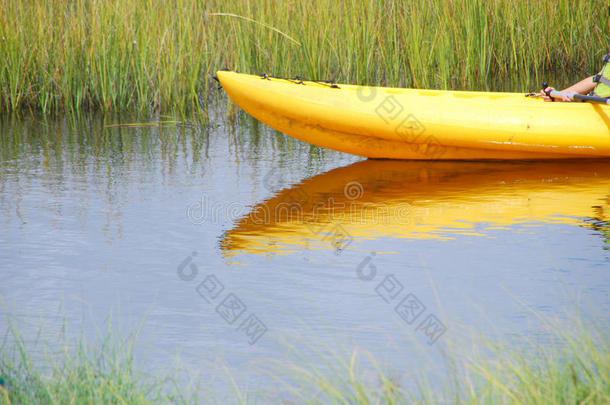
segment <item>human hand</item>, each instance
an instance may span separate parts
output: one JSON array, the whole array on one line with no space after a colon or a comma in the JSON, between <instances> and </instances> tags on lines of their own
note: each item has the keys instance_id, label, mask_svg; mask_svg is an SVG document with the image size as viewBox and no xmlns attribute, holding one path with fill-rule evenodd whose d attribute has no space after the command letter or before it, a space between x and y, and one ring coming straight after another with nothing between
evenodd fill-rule
<instances>
[{"instance_id":1,"label":"human hand","mask_svg":"<svg viewBox=\"0 0 610 405\"><path fill-rule=\"evenodd\" d=\"M558 97L559 96L554 96L552 100L550 96L547 94L549 94L553 91L555 91L555 88L549 86L549 87L544 88L541 90L541 94L543 98L545 101L554 101L571 102L572 100L569 96L564 94Z\"/></svg>"}]
</instances>

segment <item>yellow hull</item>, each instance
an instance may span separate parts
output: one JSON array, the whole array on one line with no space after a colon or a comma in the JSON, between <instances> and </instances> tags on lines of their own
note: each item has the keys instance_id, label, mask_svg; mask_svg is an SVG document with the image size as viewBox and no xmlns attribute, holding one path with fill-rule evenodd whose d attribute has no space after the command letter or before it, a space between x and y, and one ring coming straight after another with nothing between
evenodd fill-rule
<instances>
[{"instance_id":1,"label":"yellow hull","mask_svg":"<svg viewBox=\"0 0 610 405\"><path fill-rule=\"evenodd\" d=\"M305 248L327 249L350 240L356 241L386 237L417 239L449 239L461 235L475 235L484 237L494 230L514 226L528 227L548 223L567 224L596 229L600 232L610 232L610 161L520 162L427 162L379 160L366 160L349 166L338 168L305 180L301 183L280 191L276 196L258 204L229 231L224 236L222 243L224 255L229 257L243 253L268 254L275 255L286 254Z\"/></svg>"},{"instance_id":2,"label":"yellow hull","mask_svg":"<svg viewBox=\"0 0 610 405\"><path fill-rule=\"evenodd\" d=\"M261 77L220 70L217 75L222 86L232 99L252 116L273 128L308 143L335 150L371 158L441 160L597 158L610 156L610 106L590 103L551 103L527 97L520 93L500 93L423 90L339 85L334 88L326 84Z\"/></svg>"}]
</instances>

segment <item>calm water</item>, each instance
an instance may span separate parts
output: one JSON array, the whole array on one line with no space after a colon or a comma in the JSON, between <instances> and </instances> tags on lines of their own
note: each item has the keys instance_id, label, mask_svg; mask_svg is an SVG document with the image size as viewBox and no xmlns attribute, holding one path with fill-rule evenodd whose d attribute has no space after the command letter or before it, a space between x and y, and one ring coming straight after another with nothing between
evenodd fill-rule
<instances>
[{"instance_id":1,"label":"calm water","mask_svg":"<svg viewBox=\"0 0 610 405\"><path fill-rule=\"evenodd\" d=\"M240 382L258 385L258 368L276 362L290 365L300 353L322 368L327 352L370 351L400 377L435 364L445 344L468 331L514 340L547 338L540 319L567 316L582 307L597 309L584 315L607 326L610 303L610 161L485 163L481 162L408 162L372 161L303 144L240 115L230 120L220 113L209 128L171 120L161 125L116 125L147 122L151 119L85 117L76 120L2 119L0 127L0 296L4 308L0 316L0 328L5 331L8 313L17 321L26 339L34 340L40 327L48 340L56 339L64 321L71 330L95 335L110 320L123 332L141 328L138 358L154 367L169 367L179 359L182 368L200 370L207 379L222 372L225 363Z\"/></svg>"}]
</instances>

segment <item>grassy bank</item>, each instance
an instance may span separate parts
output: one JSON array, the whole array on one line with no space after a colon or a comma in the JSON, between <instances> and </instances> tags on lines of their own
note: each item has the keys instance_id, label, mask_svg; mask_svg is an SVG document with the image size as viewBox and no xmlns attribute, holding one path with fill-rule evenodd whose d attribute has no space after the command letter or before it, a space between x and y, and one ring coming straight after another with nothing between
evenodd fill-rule
<instances>
[{"instance_id":1,"label":"grassy bank","mask_svg":"<svg viewBox=\"0 0 610 405\"><path fill-rule=\"evenodd\" d=\"M0 111L31 109L44 112L77 111L87 108L110 111L135 109L185 112L202 108L210 85L209 76L215 69L225 66L239 71L336 79L345 82L399 86L471 89L528 88L559 72L569 80L597 70L610 38L606 1L540 0L531 1L485 0L460 1L334 0L280 2L276 0L197 1L193 0L65 0L31 1L9 0L0 4Z\"/></svg>"},{"instance_id":2,"label":"grassy bank","mask_svg":"<svg viewBox=\"0 0 610 405\"><path fill-rule=\"evenodd\" d=\"M228 373L226 386L231 392L219 395L210 390L211 380L205 379L188 387L181 387L174 374L169 379L137 372L134 363L134 339L119 339L111 333L95 345L83 339L75 343L66 341L52 346L27 343L13 327L0 349L0 404L56 404L79 403L101 404L232 403L278 403L282 397L283 403L338 404L431 404L443 403L464 404L610 404L610 348L607 336L579 324L558 332L547 344L534 343L525 344L527 338L522 338L518 349L483 340L476 349L485 355L470 354L466 356L456 348L450 349L445 370L446 385L427 384L420 365L404 364L404 370L412 370L408 379L409 388L376 365L375 360L356 355L342 359L325 359L334 365L331 371L322 372L313 365L316 361L306 354L291 366L282 361L283 370L273 377L273 385L252 393L245 387L238 386Z\"/></svg>"}]
</instances>

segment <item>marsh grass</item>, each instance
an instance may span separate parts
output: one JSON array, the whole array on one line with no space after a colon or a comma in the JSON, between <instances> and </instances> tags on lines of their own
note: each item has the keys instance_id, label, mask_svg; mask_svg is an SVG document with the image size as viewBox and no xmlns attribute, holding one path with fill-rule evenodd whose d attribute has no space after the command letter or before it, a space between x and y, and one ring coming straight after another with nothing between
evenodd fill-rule
<instances>
[{"instance_id":1,"label":"marsh grass","mask_svg":"<svg viewBox=\"0 0 610 405\"><path fill-rule=\"evenodd\" d=\"M171 112L206 112L206 98L213 85L209 78L217 68L226 67L244 72L334 79L344 82L393 86L463 89L509 89L523 91L536 87L543 78L562 77L567 81L596 71L610 41L606 1L540 0L403 1L395 0L333 0L280 2L276 0L197 1L193 0L65 0L31 1L9 0L0 3L0 111L36 110L44 113L80 111L86 109L109 111L132 110Z\"/></svg>"},{"instance_id":2,"label":"marsh grass","mask_svg":"<svg viewBox=\"0 0 610 405\"><path fill-rule=\"evenodd\" d=\"M379 364L375 357L366 351L356 352L347 357L335 354L323 356L330 371L322 370L310 354L302 355L297 352L291 371L277 374L287 397L297 398L294 403L319 404L547 404L610 404L610 349L608 333L591 324L576 320L570 323L545 321L548 334L546 342L522 336L515 342L507 343L481 336L460 341L450 341L440 352L442 366L430 368L420 362L416 364L405 362L398 371ZM423 344L420 350L431 351L435 349Z\"/></svg>"},{"instance_id":3,"label":"marsh grass","mask_svg":"<svg viewBox=\"0 0 610 405\"><path fill-rule=\"evenodd\" d=\"M252 395L231 376L230 370L220 372L230 393L219 395L208 387L216 377L182 386L176 379L137 372L133 356L138 334L124 338L109 328L101 340L92 343L83 335L74 341L63 339L52 344L23 338L12 322L0 350L0 404L55 404L78 403L103 404L226 403L391 404L610 404L610 348L607 333L594 325L578 320L569 324L556 322L549 330L549 340L543 343L534 339L521 337L518 344L505 344L486 338L465 342L450 341L441 351L443 379L430 380L420 364L405 364L403 368L409 371L407 380L383 366L370 354L357 351L346 357L333 350L323 355L309 347L292 346L293 356L290 365L282 361L282 368L271 375L273 383L261 393ZM421 349L431 351L431 347L424 345Z\"/></svg>"},{"instance_id":4,"label":"marsh grass","mask_svg":"<svg viewBox=\"0 0 610 405\"><path fill-rule=\"evenodd\" d=\"M126 342L109 336L95 349L84 339L75 345L64 342L58 347L39 344L28 345L16 330L11 329L10 345L2 347L0 369L5 384L0 390L0 404L24 404L115 403L144 404L148 399L159 397L156 386L134 373L132 349ZM42 361L34 357L42 357Z\"/></svg>"}]
</instances>

